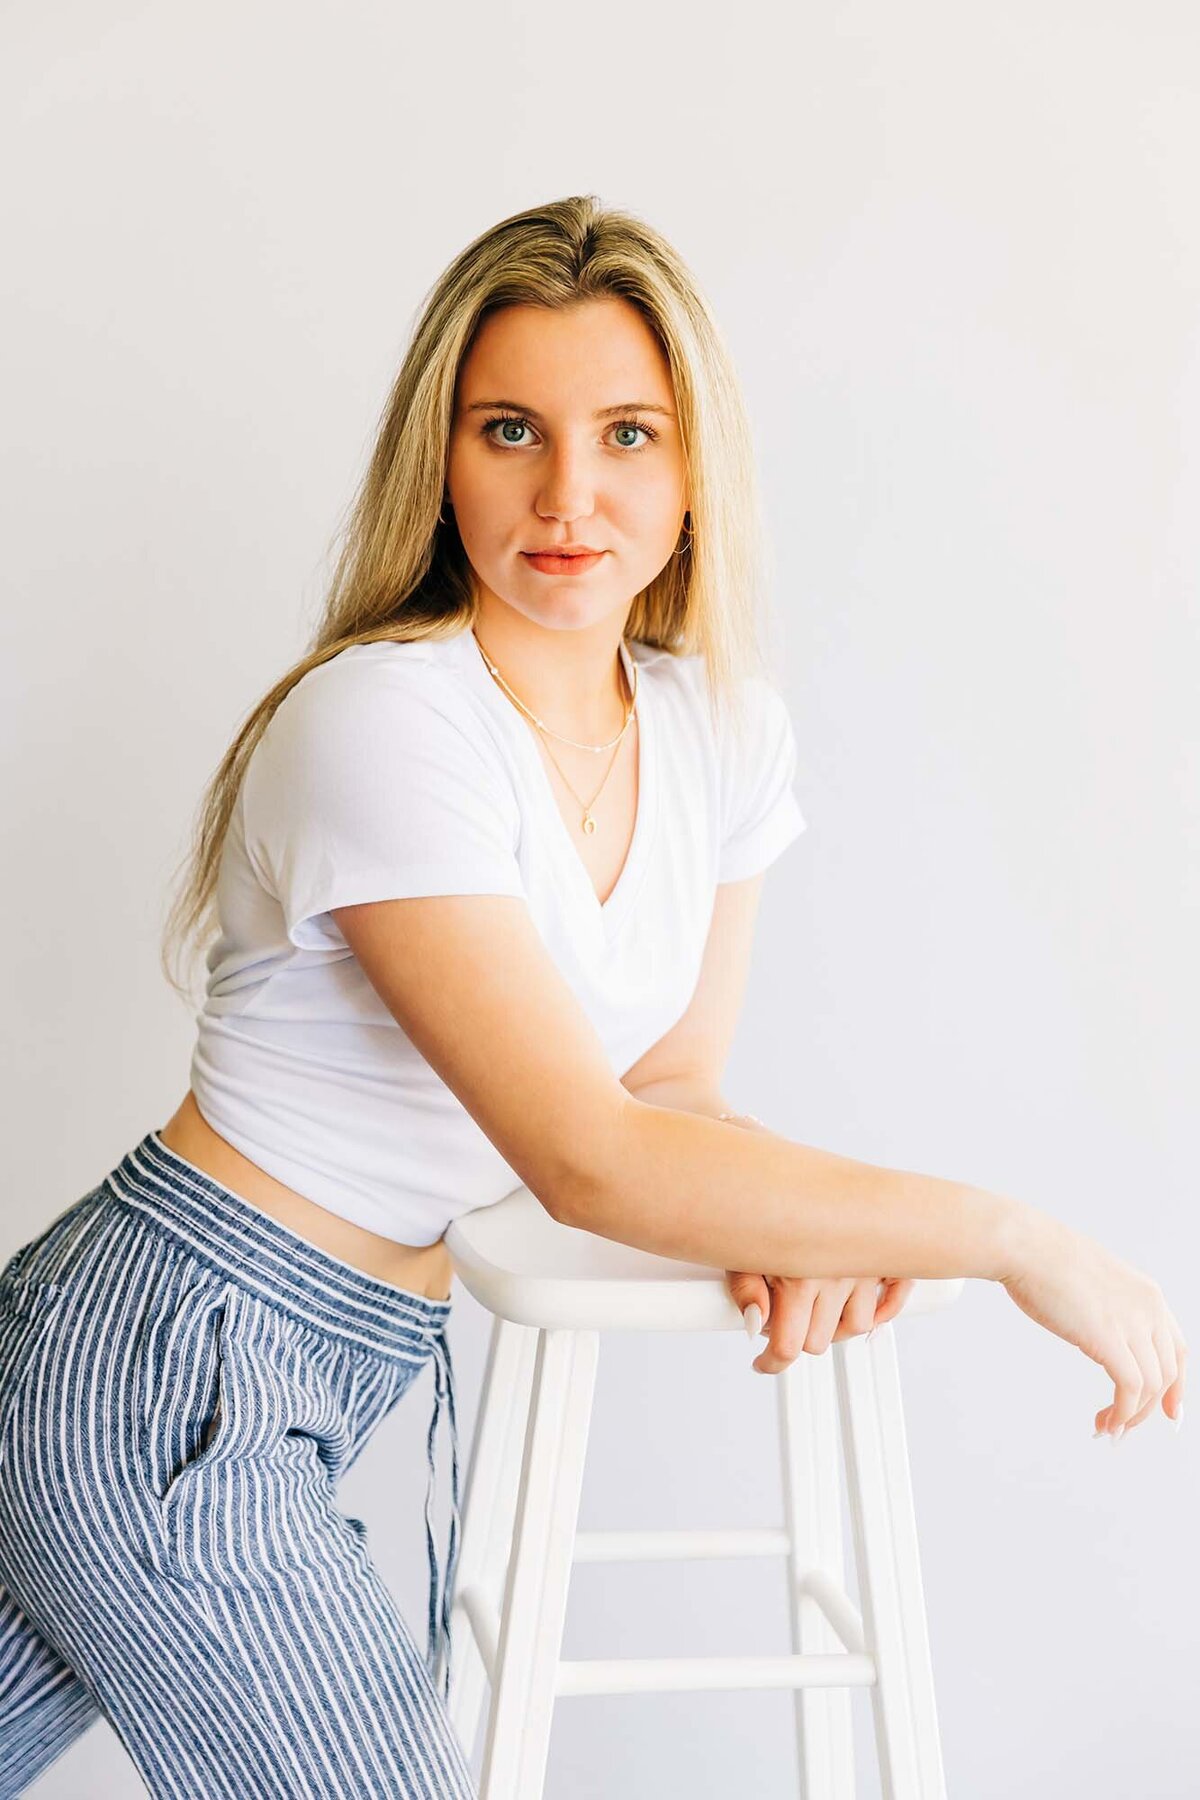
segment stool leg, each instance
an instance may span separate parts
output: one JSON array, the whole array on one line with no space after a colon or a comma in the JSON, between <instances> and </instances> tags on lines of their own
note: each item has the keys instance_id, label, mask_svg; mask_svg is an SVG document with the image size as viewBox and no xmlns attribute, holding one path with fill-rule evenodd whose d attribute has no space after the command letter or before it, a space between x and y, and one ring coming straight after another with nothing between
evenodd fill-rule
<instances>
[{"instance_id":1,"label":"stool leg","mask_svg":"<svg viewBox=\"0 0 1200 1800\"><path fill-rule=\"evenodd\" d=\"M945 1787L894 1328L891 1322L878 1327L871 1338L857 1337L833 1346L863 1623L867 1648L878 1668L871 1694L883 1800L945 1800Z\"/></svg>"},{"instance_id":2,"label":"stool leg","mask_svg":"<svg viewBox=\"0 0 1200 1800\"><path fill-rule=\"evenodd\" d=\"M803 1354L775 1379L778 1400L785 1517L791 1547L788 1569L792 1650L800 1654L837 1653L845 1648L819 1606L801 1589L805 1572L817 1567L844 1589L845 1573L841 1517L841 1455L832 1357ZM848 1688L796 1688L794 1699L801 1795L804 1800L855 1800L852 1699Z\"/></svg>"},{"instance_id":3,"label":"stool leg","mask_svg":"<svg viewBox=\"0 0 1200 1800\"><path fill-rule=\"evenodd\" d=\"M555 1697L555 1685L571 1573L598 1355L598 1331L558 1328L540 1331L509 1567L506 1582L479 1800L541 1800Z\"/></svg>"},{"instance_id":4,"label":"stool leg","mask_svg":"<svg viewBox=\"0 0 1200 1800\"><path fill-rule=\"evenodd\" d=\"M499 1615L511 1543L537 1346L537 1329L494 1315L482 1390L466 1472L459 1556L451 1608L452 1666L447 1708L458 1739L471 1759L489 1680L459 1597L470 1586L483 1596Z\"/></svg>"}]
</instances>

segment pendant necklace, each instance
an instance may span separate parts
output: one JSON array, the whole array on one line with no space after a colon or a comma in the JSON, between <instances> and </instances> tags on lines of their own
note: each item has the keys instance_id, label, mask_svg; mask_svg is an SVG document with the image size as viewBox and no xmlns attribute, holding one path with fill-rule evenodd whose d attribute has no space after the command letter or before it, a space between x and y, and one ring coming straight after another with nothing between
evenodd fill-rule
<instances>
[{"instance_id":1,"label":"pendant necklace","mask_svg":"<svg viewBox=\"0 0 1200 1800\"><path fill-rule=\"evenodd\" d=\"M489 672L523 714L531 720L543 737L554 736L564 743L599 754L612 747L614 753L599 787L589 802L584 802L575 790L547 743L546 750L575 799L582 808L581 830L590 836L596 829L596 821L591 810L603 789L619 754L620 744L636 715L638 675L636 662L633 658L633 683L624 722L616 737L605 744L583 744L555 732L531 711L512 690L488 655L472 626L472 632Z\"/></svg>"}]
</instances>

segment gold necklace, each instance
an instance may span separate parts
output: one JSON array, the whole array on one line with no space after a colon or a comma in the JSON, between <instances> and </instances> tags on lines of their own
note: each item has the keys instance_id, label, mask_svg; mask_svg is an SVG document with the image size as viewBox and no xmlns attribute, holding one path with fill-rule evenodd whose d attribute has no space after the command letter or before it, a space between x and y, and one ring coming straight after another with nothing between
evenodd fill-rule
<instances>
[{"instance_id":1,"label":"gold necklace","mask_svg":"<svg viewBox=\"0 0 1200 1800\"><path fill-rule=\"evenodd\" d=\"M596 745L579 743L553 731L525 705L506 682L486 652L473 627L472 632L488 670L522 712L534 723L543 736L552 735L562 741L598 754L609 748L614 748L613 756L598 789L589 802L584 802L573 787L547 742L546 750L573 796L582 808L581 830L590 836L596 829L596 821L591 810L603 789L619 754L620 744L636 714L638 676L636 660L632 659L634 672L632 690L624 722L617 736L607 744Z\"/></svg>"}]
</instances>

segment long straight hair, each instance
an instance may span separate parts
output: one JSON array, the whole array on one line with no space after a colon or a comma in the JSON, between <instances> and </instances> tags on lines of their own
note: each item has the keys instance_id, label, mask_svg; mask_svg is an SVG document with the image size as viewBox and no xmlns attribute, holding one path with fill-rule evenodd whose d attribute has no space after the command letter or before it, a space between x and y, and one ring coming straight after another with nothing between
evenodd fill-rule
<instances>
[{"instance_id":1,"label":"long straight hair","mask_svg":"<svg viewBox=\"0 0 1200 1800\"><path fill-rule=\"evenodd\" d=\"M306 673L354 644L450 638L475 622L473 573L454 524L441 516L457 377L486 315L511 304L560 309L598 297L619 297L638 308L664 351L672 379L690 489L690 519L676 551L631 605L625 636L674 654L702 654L710 708L743 727L741 676L762 671L764 536L748 418L739 382L713 314L685 262L665 237L627 211L602 207L595 195L569 196L510 216L476 238L450 263L429 292L387 401L364 476L341 527L341 546L315 635L304 654L250 710L203 793L187 850L173 878L178 887L164 927L160 964L179 998L196 1005L186 962L201 955L220 930L215 895L221 853L246 764L279 704Z\"/></svg>"}]
</instances>

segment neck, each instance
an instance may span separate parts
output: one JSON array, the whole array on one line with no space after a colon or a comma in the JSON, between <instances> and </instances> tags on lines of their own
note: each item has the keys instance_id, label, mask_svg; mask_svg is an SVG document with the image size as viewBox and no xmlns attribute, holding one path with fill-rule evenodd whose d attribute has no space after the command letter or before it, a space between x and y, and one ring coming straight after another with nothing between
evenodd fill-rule
<instances>
[{"instance_id":1,"label":"neck","mask_svg":"<svg viewBox=\"0 0 1200 1800\"><path fill-rule=\"evenodd\" d=\"M554 630L535 624L505 605L498 611L479 607L473 628L481 650L526 708L553 730L583 742L602 741L618 732L628 710L629 691L620 659L620 622L607 621L596 627L577 630Z\"/></svg>"}]
</instances>

